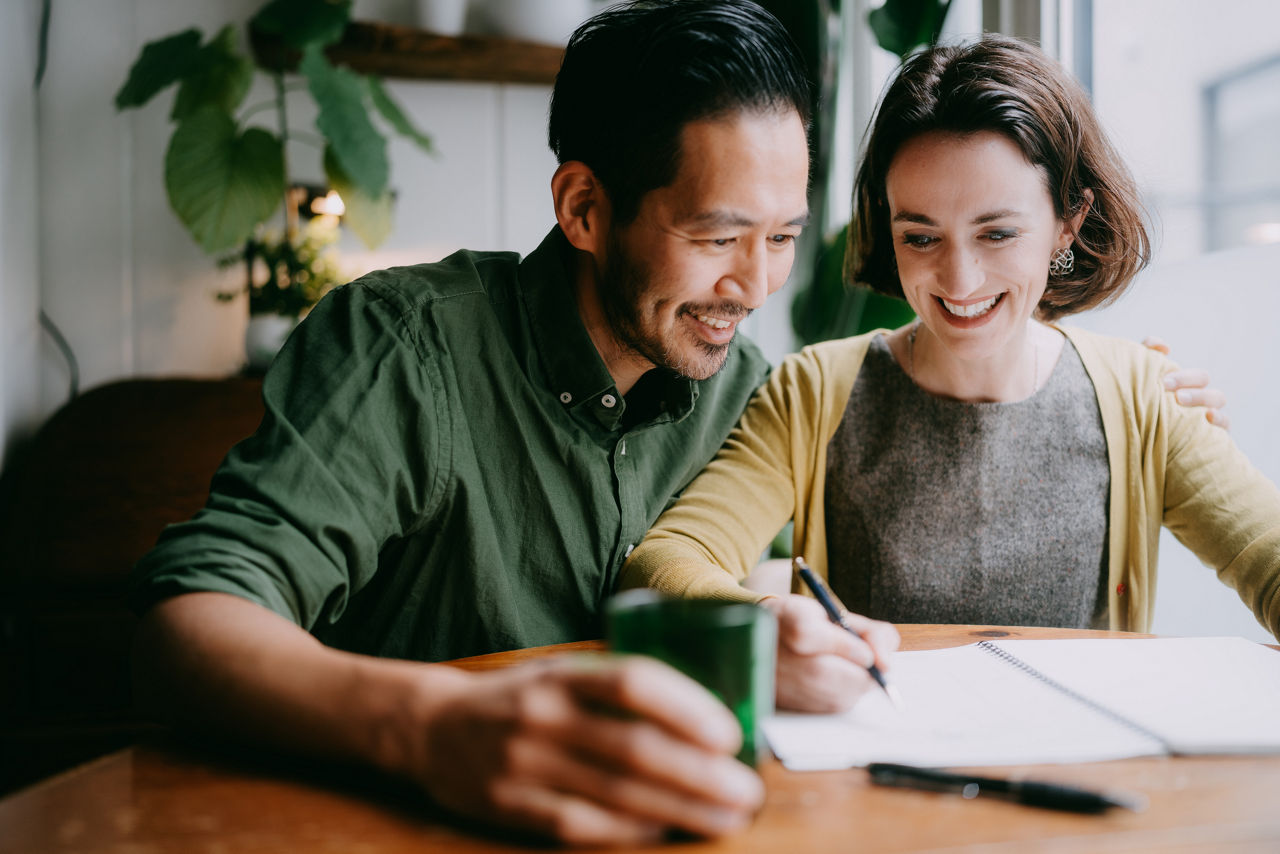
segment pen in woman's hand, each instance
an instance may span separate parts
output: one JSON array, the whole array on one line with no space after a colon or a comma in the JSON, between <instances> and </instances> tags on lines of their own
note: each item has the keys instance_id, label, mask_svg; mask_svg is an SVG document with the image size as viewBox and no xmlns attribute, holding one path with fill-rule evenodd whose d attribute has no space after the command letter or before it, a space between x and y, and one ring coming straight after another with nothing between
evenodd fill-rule
<instances>
[{"instance_id":1,"label":"pen in woman's hand","mask_svg":"<svg viewBox=\"0 0 1280 854\"><path fill-rule=\"evenodd\" d=\"M826 612L830 620L855 636L862 640L862 635L853 628L847 620L847 611L837 604L834 596L819 577L814 573L801 556L794 556L793 566L805 584L813 593ZM895 708L902 709L901 697L895 688L888 684L883 674L873 660L866 668L869 674L879 686L883 689Z\"/></svg>"}]
</instances>

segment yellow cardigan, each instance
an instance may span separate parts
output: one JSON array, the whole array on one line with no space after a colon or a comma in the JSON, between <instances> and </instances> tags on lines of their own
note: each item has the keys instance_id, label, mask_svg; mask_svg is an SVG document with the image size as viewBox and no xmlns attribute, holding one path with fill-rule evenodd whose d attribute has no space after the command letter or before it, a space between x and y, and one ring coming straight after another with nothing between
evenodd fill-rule
<instances>
[{"instance_id":1,"label":"yellow cardigan","mask_svg":"<svg viewBox=\"0 0 1280 854\"><path fill-rule=\"evenodd\" d=\"M1098 397L1110 464L1108 621L1112 630L1149 631L1154 607L1159 533L1162 523L1236 591L1264 626L1280 638L1280 491L1247 461L1226 432L1208 424L1201 410L1180 407L1162 387L1167 359L1139 345L1074 329L1062 329L1078 351ZM740 586L778 530L789 520L795 520L793 548L821 575L827 574L824 498L827 445L838 427L870 341L878 332L814 345L788 357L756 395L716 458L658 521L621 570L619 588L651 586L679 596L755 601L763 597Z\"/></svg>"}]
</instances>

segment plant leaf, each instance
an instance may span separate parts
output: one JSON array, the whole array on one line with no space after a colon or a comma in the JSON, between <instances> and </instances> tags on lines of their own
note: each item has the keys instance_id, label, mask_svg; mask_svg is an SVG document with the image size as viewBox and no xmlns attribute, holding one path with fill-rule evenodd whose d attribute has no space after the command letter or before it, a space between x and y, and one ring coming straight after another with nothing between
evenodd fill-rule
<instances>
[{"instance_id":1,"label":"plant leaf","mask_svg":"<svg viewBox=\"0 0 1280 854\"><path fill-rule=\"evenodd\" d=\"M221 30L216 37L198 51L191 69L181 82L171 115L172 120L179 121L205 105L214 105L229 114L233 113L243 100L252 82L255 65L237 48L235 27L228 25Z\"/></svg>"},{"instance_id":2,"label":"plant leaf","mask_svg":"<svg viewBox=\"0 0 1280 854\"><path fill-rule=\"evenodd\" d=\"M373 105L395 131L409 139L425 152L429 154L434 153L433 140L417 129L387 91L381 80L375 77L367 77L366 81L368 85Z\"/></svg>"},{"instance_id":3,"label":"plant leaf","mask_svg":"<svg viewBox=\"0 0 1280 854\"><path fill-rule=\"evenodd\" d=\"M329 185L341 196L346 207L343 221L369 249L373 249L382 243L390 233L392 225L392 193L385 189L379 197L372 197L364 193L352 183L338 162L331 147L326 147L323 162L325 172Z\"/></svg>"},{"instance_id":4,"label":"plant leaf","mask_svg":"<svg viewBox=\"0 0 1280 854\"><path fill-rule=\"evenodd\" d=\"M319 48L313 45L304 50L298 70L307 77L310 91L318 106L316 125L332 149L334 157L351 183L370 198L379 198L387 188L389 167L385 140L372 123L364 102L368 87L363 77L347 69L331 66Z\"/></svg>"},{"instance_id":5,"label":"plant leaf","mask_svg":"<svg viewBox=\"0 0 1280 854\"><path fill-rule=\"evenodd\" d=\"M904 58L918 47L936 42L949 7L950 0L885 0L884 5L868 13L868 21L881 47Z\"/></svg>"},{"instance_id":6,"label":"plant leaf","mask_svg":"<svg viewBox=\"0 0 1280 854\"><path fill-rule=\"evenodd\" d=\"M231 116L212 107L205 107L184 119L175 130L165 155L165 184L171 206L199 244L209 253L216 253L238 245L252 234L256 225L271 215L283 198L285 183L283 150L279 139L261 128L250 128L241 134Z\"/></svg>"},{"instance_id":7,"label":"plant leaf","mask_svg":"<svg viewBox=\"0 0 1280 854\"><path fill-rule=\"evenodd\" d=\"M321 47L339 41L351 16L352 0L271 0L250 20L250 26L260 32L279 36L285 45L300 50L314 44Z\"/></svg>"},{"instance_id":8,"label":"plant leaf","mask_svg":"<svg viewBox=\"0 0 1280 854\"><path fill-rule=\"evenodd\" d=\"M796 294L791 306L793 330L804 344L854 335L880 328L896 328L910 321L915 315L907 302L860 286L851 286L845 283L843 271L848 225L826 243L817 258L814 275L808 287Z\"/></svg>"},{"instance_id":9,"label":"plant leaf","mask_svg":"<svg viewBox=\"0 0 1280 854\"><path fill-rule=\"evenodd\" d=\"M193 28L167 37L147 43L131 68L127 80L115 96L115 104L118 110L142 106L159 92L186 76L195 63L201 40L201 32Z\"/></svg>"}]
</instances>

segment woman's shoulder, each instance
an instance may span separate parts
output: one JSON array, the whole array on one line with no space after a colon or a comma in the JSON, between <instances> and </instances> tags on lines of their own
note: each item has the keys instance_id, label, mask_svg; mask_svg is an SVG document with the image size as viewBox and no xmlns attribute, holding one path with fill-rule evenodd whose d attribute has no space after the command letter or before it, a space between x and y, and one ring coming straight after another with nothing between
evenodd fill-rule
<instances>
[{"instance_id":1,"label":"woman's shoulder","mask_svg":"<svg viewBox=\"0 0 1280 854\"><path fill-rule=\"evenodd\" d=\"M1104 415L1115 415L1121 412L1162 412L1165 392L1163 380L1164 374L1176 367L1165 355L1132 340L1104 335L1074 327L1060 328L1074 347L1091 380Z\"/></svg>"},{"instance_id":2,"label":"woman's shoulder","mask_svg":"<svg viewBox=\"0 0 1280 854\"><path fill-rule=\"evenodd\" d=\"M1119 377L1153 376L1160 377L1174 366L1166 356L1140 343L1128 339L1105 335L1076 327L1058 327L1072 344L1091 373L1103 369Z\"/></svg>"},{"instance_id":3,"label":"woman's shoulder","mask_svg":"<svg viewBox=\"0 0 1280 854\"><path fill-rule=\"evenodd\" d=\"M863 335L820 342L806 347L785 357L762 391L766 397L777 403L783 402L813 412L841 409L857 377L871 341L885 330L878 330Z\"/></svg>"},{"instance_id":4,"label":"woman's shoulder","mask_svg":"<svg viewBox=\"0 0 1280 854\"><path fill-rule=\"evenodd\" d=\"M805 373L815 372L830 376L836 376L849 372L856 374L873 338L888 332L882 329L851 337L828 340L805 346L801 350L786 357L783 362L784 368Z\"/></svg>"}]
</instances>

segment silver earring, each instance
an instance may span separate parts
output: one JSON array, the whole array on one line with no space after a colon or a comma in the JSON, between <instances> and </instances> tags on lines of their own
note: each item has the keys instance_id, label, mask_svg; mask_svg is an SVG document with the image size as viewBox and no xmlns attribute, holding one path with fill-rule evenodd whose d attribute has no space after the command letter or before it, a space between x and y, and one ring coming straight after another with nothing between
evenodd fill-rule
<instances>
[{"instance_id":1,"label":"silver earring","mask_svg":"<svg viewBox=\"0 0 1280 854\"><path fill-rule=\"evenodd\" d=\"M1072 272L1074 268L1074 254L1070 248L1060 248L1054 253L1049 266L1049 273L1054 276L1064 276Z\"/></svg>"}]
</instances>

